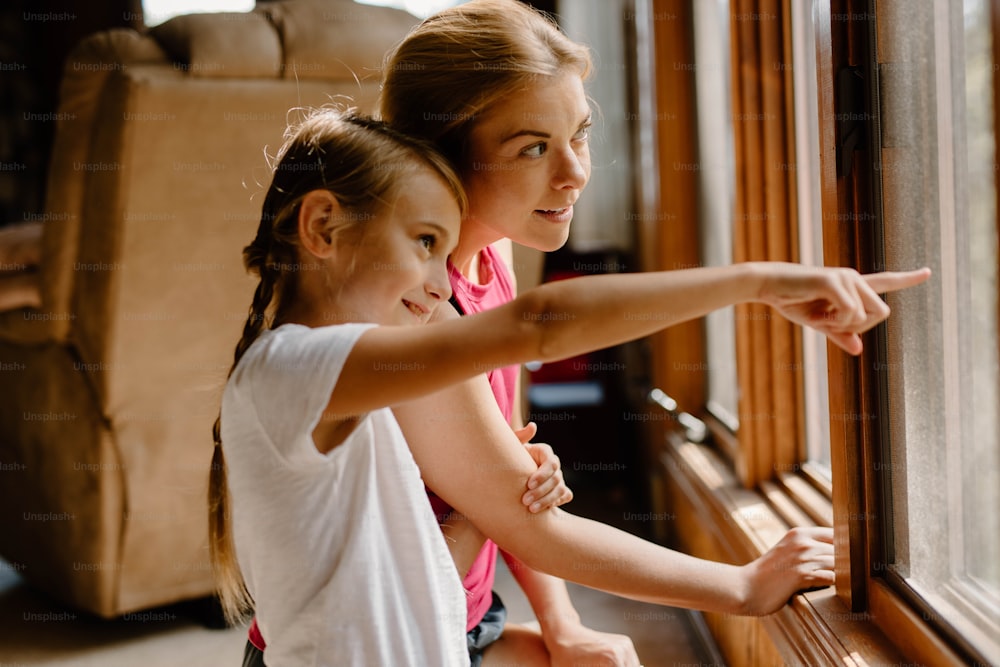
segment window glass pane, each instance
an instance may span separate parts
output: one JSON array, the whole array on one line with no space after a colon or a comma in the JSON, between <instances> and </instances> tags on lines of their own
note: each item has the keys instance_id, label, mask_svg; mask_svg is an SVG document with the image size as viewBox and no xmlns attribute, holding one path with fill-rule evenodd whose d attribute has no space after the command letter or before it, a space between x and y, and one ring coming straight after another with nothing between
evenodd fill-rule
<instances>
[{"instance_id":1,"label":"window glass pane","mask_svg":"<svg viewBox=\"0 0 1000 667\"><path fill-rule=\"evenodd\" d=\"M216 12L246 12L254 9L254 0L142 0L143 16L143 22L148 28L157 25L175 16L193 13Z\"/></svg>"},{"instance_id":2,"label":"window glass pane","mask_svg":"<svg viewBox=\"0 0 1000 667\"><path fill-rule=\"evenodd\" d=\"M364 4L395 7L406 11L413 15L421 18L425 18L443 9L460 4L467 0L356 0Z\"/></svg>"},{"instance_id":3,"label":"window glass pane","mask_svg":"<svg viewBox=\"0 0 1000 667\"><path fill-rule=\"evenodd\" d=\"M792 3L793 91L796 145L795 150L795 162L799 239L799 259L802 264L823 265L822 218L820 179L819 135L816 46L811 2ZM827 381L826 337L810 328L802 328L802 360L804 399L804 458L830 478L830 461L829 411Z\"/></svg>"},{"instance_id":4,"label":"window glass pane","mask_svg":"<svg viewBox=\"0 0 1000 667\"><path fill-rule=\"evenodd\" d=\"M951 625L984 655L1000 655L1000 444L997 427L1000 404L997 325L997 241L991 40L988 0L932 1L886 0L878 4L879 92L881 111L881 178L886 257L888 268L933 267L934 277L926 285L888 297L894 313L888 322L888 359L889 451L877 472L891 491L887 511L891 524L889 568L936 611L932 620Z\"/></svg>"},{"instance_id":5,"label":"window glass pane","mask_svg":"<svg viewBox=\"0 0 1000 667\"><path fill-rule=\"evenodd\" d=\"M729 49L729 0L706 0L693 3L695 30L695 73L698 117L699 175L699 205L702 263L707 266L732 264L732 229L734 185L734 155L731 120ZM708 409L734 432L738 427L738 391L734 309L730 307L710 313L706 318Z\"/></svg>"}]
</instances>

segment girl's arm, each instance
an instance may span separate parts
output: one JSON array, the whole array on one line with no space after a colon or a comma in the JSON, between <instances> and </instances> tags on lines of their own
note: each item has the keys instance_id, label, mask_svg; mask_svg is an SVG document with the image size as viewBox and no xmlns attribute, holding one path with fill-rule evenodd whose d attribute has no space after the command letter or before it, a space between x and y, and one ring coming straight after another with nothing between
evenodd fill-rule
<instances>
[{"instance_id":1,"label":"girl's arm","mask_svg":"<svg viewBox=\"0 0 1000 667\"><path fill-rule=\"evenodd\" d=\"M832 583L833 556L827 530L797 531L757 561L742 567L702 560L663 548L616 529L554 509L537 514L530 514L519 501L526 481L536 465L516 439L496 405L488 384L479 377L418 400L393 408L426 484L499 546L535 570L626 597L668 605L739 614L762 614L776 610L798 589ZM544 619L554 624L573 619Z\"/></svg>"},{"instance_id":2,"label":"girl's arm","mask_svg":"<svg viewBox=\"0 0 1000 667\"><path fill-rule=\"evenodd\" d=\"M735 303L758 301L770 304L791 321L814 327L850 353L859 354L862 346L858 335L887 318L890 310L877 294L924 282L930 270L862 276L850 269L827 269L780 263L750 263L665 272L592 276L545 284L498 308L456 320L406 327L376 327L362 334L345 363L325 415L333 421L422 396L494 368L532 360L551 361L635 339Z\"/></svg>"}]
</instances>

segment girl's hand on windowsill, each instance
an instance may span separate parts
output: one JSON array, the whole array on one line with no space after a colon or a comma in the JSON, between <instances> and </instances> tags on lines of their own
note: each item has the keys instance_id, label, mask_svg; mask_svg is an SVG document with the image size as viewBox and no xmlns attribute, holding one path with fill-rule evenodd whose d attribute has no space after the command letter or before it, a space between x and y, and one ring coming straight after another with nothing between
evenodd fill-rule
<instances>
[{"instance_id":1,"label":"girl's hand on windowsill","mask_svg":"<svg viewBox=\"0 0 1000 667\"><path fill-rule=\"evenodd\" d=\"M822 587L834 584L834 562L833 529L824 527L798 527L791 530L773 547L759 558L743 567L747 580L747 591L744 615L759 616L777 612L796 592L809 588Z\"/></svg>"}]
</instances>

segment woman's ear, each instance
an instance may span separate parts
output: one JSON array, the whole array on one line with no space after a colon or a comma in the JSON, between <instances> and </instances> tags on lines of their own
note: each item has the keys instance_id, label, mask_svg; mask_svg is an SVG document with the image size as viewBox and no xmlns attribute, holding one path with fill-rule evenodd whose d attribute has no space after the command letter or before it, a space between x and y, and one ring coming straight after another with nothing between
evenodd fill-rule
<instances>
[{"instance_id":1,"label":"woman's ear","mask_svg":"<svg viewBox=\"0 0 1000 667\"><path fill-rule=\"evenodd\" d=\"M300 208L298 218L298 233L303 248L318 258L327 258L334 252L333 231L333 220L340 216L341 210L340 204L334 195L328 191L319 189L311 191L304 196Z\"/></svg>"}]
</instances>

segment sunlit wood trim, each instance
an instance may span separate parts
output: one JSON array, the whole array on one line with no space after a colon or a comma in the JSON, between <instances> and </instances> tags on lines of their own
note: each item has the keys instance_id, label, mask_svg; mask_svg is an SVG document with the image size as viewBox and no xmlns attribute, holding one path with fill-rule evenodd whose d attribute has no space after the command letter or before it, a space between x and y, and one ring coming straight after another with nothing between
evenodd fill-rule
<instances>
[{"instance_id":1,"label":"sunlit wood trim","mask_svg":"<svg viewBox=\"0 0 1000 667\"><path fill-rule=\"evenodd\" d=\"M736 468L735 464L742 459L740 442L736 435L721 421L707 410L700 417L706 425L712 440L721 454L733 465L738 479L743 477Z\"/></svg>"},{"instance_id":2,"label":"sunlit wood trim","mask_svg":"<svg viewBox=\"0 0 1000 667\"><path fill-rule=\"evenodd\" d=\"M669 437L665 455L673 480L687 485L689 495L697 497L723 542L730 547L736 562L746 562L760 556L787 531L788 527L758 493L745 489L726 464L708 447Z\"/></svg>"},{"instance_id":3,"label":"sunlit wood trim","mask_svg":"<svg viewBox=\"0 0 1000 667\"><path fill-rule=\"evenodd\" d=\"M800 472L815 488L825 495L828 500L832 497L832 484L827 471L823 471L812 463L807 460L800 465Z\"/></svg>"},{"instance_id":4,"label":"sunlit wood trim","mask_svg":"<svg viewBox=\"0 0 1000 667\"><path fill-rule=\"evenodd\" d=\"M903 655L871 621L871 617L867 613L850 611L836 595L834 589L828 588L795 596L781 612L765 619L765 623L777 644L781 636L792 638L794 647L799 649L799 660L791 660L788 664L815 665L902 665L906 662ZM771 628L770 623L778 625L780 630Z\"/></svg>"},{"instance_id":5,"label":"sunlit wood trim","mask_svg":"<svg viewBox=\"0 0 1000 667\"><path fill-rule=\"evenodd\" d=\"M875 623L896 645L900 646L908 659L932 667L948 667L965 664L963 660L930 628L926 622L881 579L869 577L867 590L870 615Z\"/></svg>"},{"instance_id":6,"label":"sunlit wood trim","mask_svg":"<svg viewBox=\"0 0 1000 667\"><path fill-rule=\"evenodd\" d=\"M792 473L783 473L778 476L782 488L789 497L818 525L829 527L833 525L833 510L830 501L820 493L805 479L801 475Z\"/></svg>"},{"instance_id":7,"label":"sunlit wood trim","mask_svg":"<svg viewBox=\"0 0 1000 667\"><path fill-rule=\"evenodd\" d=\"M762 494L768 501L776 513L790 526L806 526L815 525L813 518L799 507L797 503L791 499L782 487L772 481L765 481L760 484L759 489Z\"/></svg>"}]
</instances>

